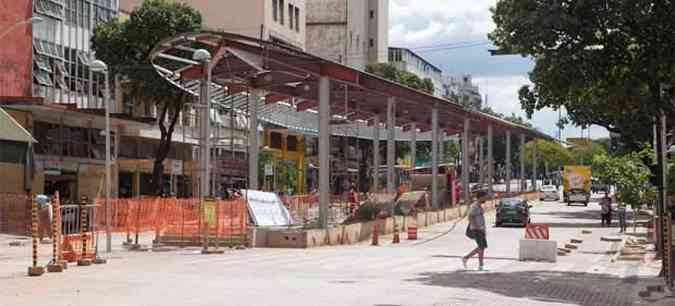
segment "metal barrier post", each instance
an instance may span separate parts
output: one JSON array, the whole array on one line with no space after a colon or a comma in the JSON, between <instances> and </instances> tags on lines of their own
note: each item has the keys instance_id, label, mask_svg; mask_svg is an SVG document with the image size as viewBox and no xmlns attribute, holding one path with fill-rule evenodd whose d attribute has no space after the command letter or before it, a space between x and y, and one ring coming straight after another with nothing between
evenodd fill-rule
<instances>
[{"instance_id":1,"label":"metal barrier post","mask_svg":"<svg viewBox=\"0 0 675 306\"><path fill-rule=\"evenodd\" d=\"M94 264L105 264L107 263L107 259L99 257L98 247L99 237L99 233L96 227L97 222L96 217L96 211L98 207L98 205L94 203L94 204L91 208L91 221L90 221L92 229L91 231L93 236L94 234L95 236L95 243L93 261ZM103 206L105 207L103 208L107 210L107 206Z\"/></svg>"},{"instance_id":2,"label":"metal barrier post","mask_svg":"<svg viewBox=\"0 0 675 306\"><path fill-rule=\"evenodd\" d=\"M31 216L32 250L32 266L28 267L28 276L40 276L45 273L44 267L37 265L38 255L38 209L36 199L31 195Z\"/></svg>"},{"instance_id":3,"label":"metal barrier post","mask_svg":"<svg viewBox=\"0 0 675 306\"><path fill-rule=\"evenodd\" d=\"M59 248L60 240L60 231L59 227L60 221L60 212L59 198L58 192L56 192L52 202L52 218L51 222L52 230L52 260L47 266L47 272L62 272L65 268L65 264L59 261L60 259L60 252Z\"/></svg>"},{"instance_id":4,"label":"metal barrier post","mask_svg":"<svg viewBox=\"0 0 675 306\"><path fill-rule=\"evenodd\" d=\"M91 260L87 258L87 230L86 232L87 226L87 219L86 203L82 203L79 207L80 211L80 227L81 243L82 245L80 258L77 262L78 266L88 266L92 264Z\"/></svg>"}]
</instances>

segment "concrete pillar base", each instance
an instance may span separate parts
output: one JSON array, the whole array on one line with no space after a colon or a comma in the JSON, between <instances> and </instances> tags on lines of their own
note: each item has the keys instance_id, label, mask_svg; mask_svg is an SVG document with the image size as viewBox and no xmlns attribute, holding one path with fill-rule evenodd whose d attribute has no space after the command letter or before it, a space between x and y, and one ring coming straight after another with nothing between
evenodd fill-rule
<instances>
[{"instance_id":1,"label":"concrete pillar base","mask_svg":"<svg viewBox=\"0 0 675 306\"><path fill-rule=\"evenodd\" d=\"M40 276L44 274L45 272L45 271L44 267L40 266L31 267L33 266L29 267L28 268L28 275L31 276Z\"/></svg>"},{"instance_id":2,"label":"concrete pillar base","mask_svg":"<svg viewBox=\"0 0 675 306\"><path fill-rule=\"evenodd\" d=\"M105 264L107 263L107 259L102 258L98 258L98 257L93 260L93 263L98 265L99 264Z\"/></svg>"},{"instance_id":3,"label":"concrete pillar base","mask_svg":"<svg viewBox=\"0 0 675 306\"><path fill-rule=\"evenodd\" d=\"M89 266L93 264L92 260L88 259L81 259L77 261L77 265L80 266Z\"/></svg>"},{"instance_id":4,"label":"concrete pillar base","mask_svg":"<svg viewBox=\"0 0 675 306\"><path fill-rule=\"evenodd\" d=\"M209 255L216 254L224 254L224 249L208 248L204 249L202 249L201 254Z\"/></svg>"},{"instance_id":5,"label":"concrete pillar base","mask_svg":"<svg viewBox=\"0 0 675 306\"><path fill-rule=\"evenodd\" d=\"M64 268L63 265L59 264L52 263L47 265L47 271L51 273L58 272L63 272Z\"/></svg>"}]
</instances>

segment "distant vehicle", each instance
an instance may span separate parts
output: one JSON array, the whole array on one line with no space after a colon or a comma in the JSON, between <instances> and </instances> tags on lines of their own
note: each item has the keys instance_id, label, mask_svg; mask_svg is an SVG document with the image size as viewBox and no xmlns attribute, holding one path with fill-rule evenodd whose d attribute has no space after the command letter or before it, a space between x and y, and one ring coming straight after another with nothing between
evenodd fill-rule
<instances>
[{"instance_id":1,"label":"distant vehicle","mask_svg":"<svg viewBox=\"0 0 675 306\"><path fill-rule=\"evenodd\" d=\"M588 166L565 166L563 172L563 197L568 206L574 203L581 203L587 206L591 195L591 168Z\"/></svg>"},{"instance_id":2,"label":"distant vehicle","mask_svg":"<svg viewBox=\"0 0 675 306\"><path fill-rule=\"evenodd\" d=\"M540 200L543 201L548 199L552 199L552 200L556 201L560 200L558 190L555 185L543 185L540 191Z\"/></svg>"},{"instance_id":3,"label":"distant vehicle","mask_svg":"<svg viewBox=\"0 0 675 306\"><path fill-rule=\"evenodd\" d=\"M530 214L529 210L532 206L528 204L525 200L518 198L509 198L505 199L501 199L499 203L496 208L496 226L500 226L506 224L514 224L518 225L525 226L531 222L530 218Z\"/></svg>"}]
</instances>

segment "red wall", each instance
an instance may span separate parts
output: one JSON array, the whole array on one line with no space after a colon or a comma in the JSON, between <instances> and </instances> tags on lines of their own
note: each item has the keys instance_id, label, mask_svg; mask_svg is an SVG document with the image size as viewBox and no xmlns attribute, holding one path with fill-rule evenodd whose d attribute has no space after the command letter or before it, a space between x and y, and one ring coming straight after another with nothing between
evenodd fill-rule
<instances>
[{"instance_id":1,"label":"red wall","mask_svg":"<svg viewBox=\"0 0 675 306\"><path fill-rule=\"evenodd\" d=\"M31 96L32 70L32 37L31 26L26 23L15 28L0 39L0 96ZM10 27L18 22L26 20L32 16L32 0L2 0L0 3L0 34Z\"/></svg>"}]
</instances>

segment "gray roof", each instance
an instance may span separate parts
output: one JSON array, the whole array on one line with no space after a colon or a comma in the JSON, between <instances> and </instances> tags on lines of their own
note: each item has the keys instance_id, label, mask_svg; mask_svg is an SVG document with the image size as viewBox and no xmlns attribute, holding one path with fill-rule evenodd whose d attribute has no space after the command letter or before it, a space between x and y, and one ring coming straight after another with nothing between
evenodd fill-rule
<instances>
[{"instance_id":1,"label":"gray roof","mask_svg":"<svg viewBox=\"0 0 675 306\"><path fill-rule=\"evenodd\" d=\"M27 130L23 127L10 115L4 110L0 107L0 140L12 141L21 142L30 142L34 143L37 142Z\"/></svg>"}]
</instances>

